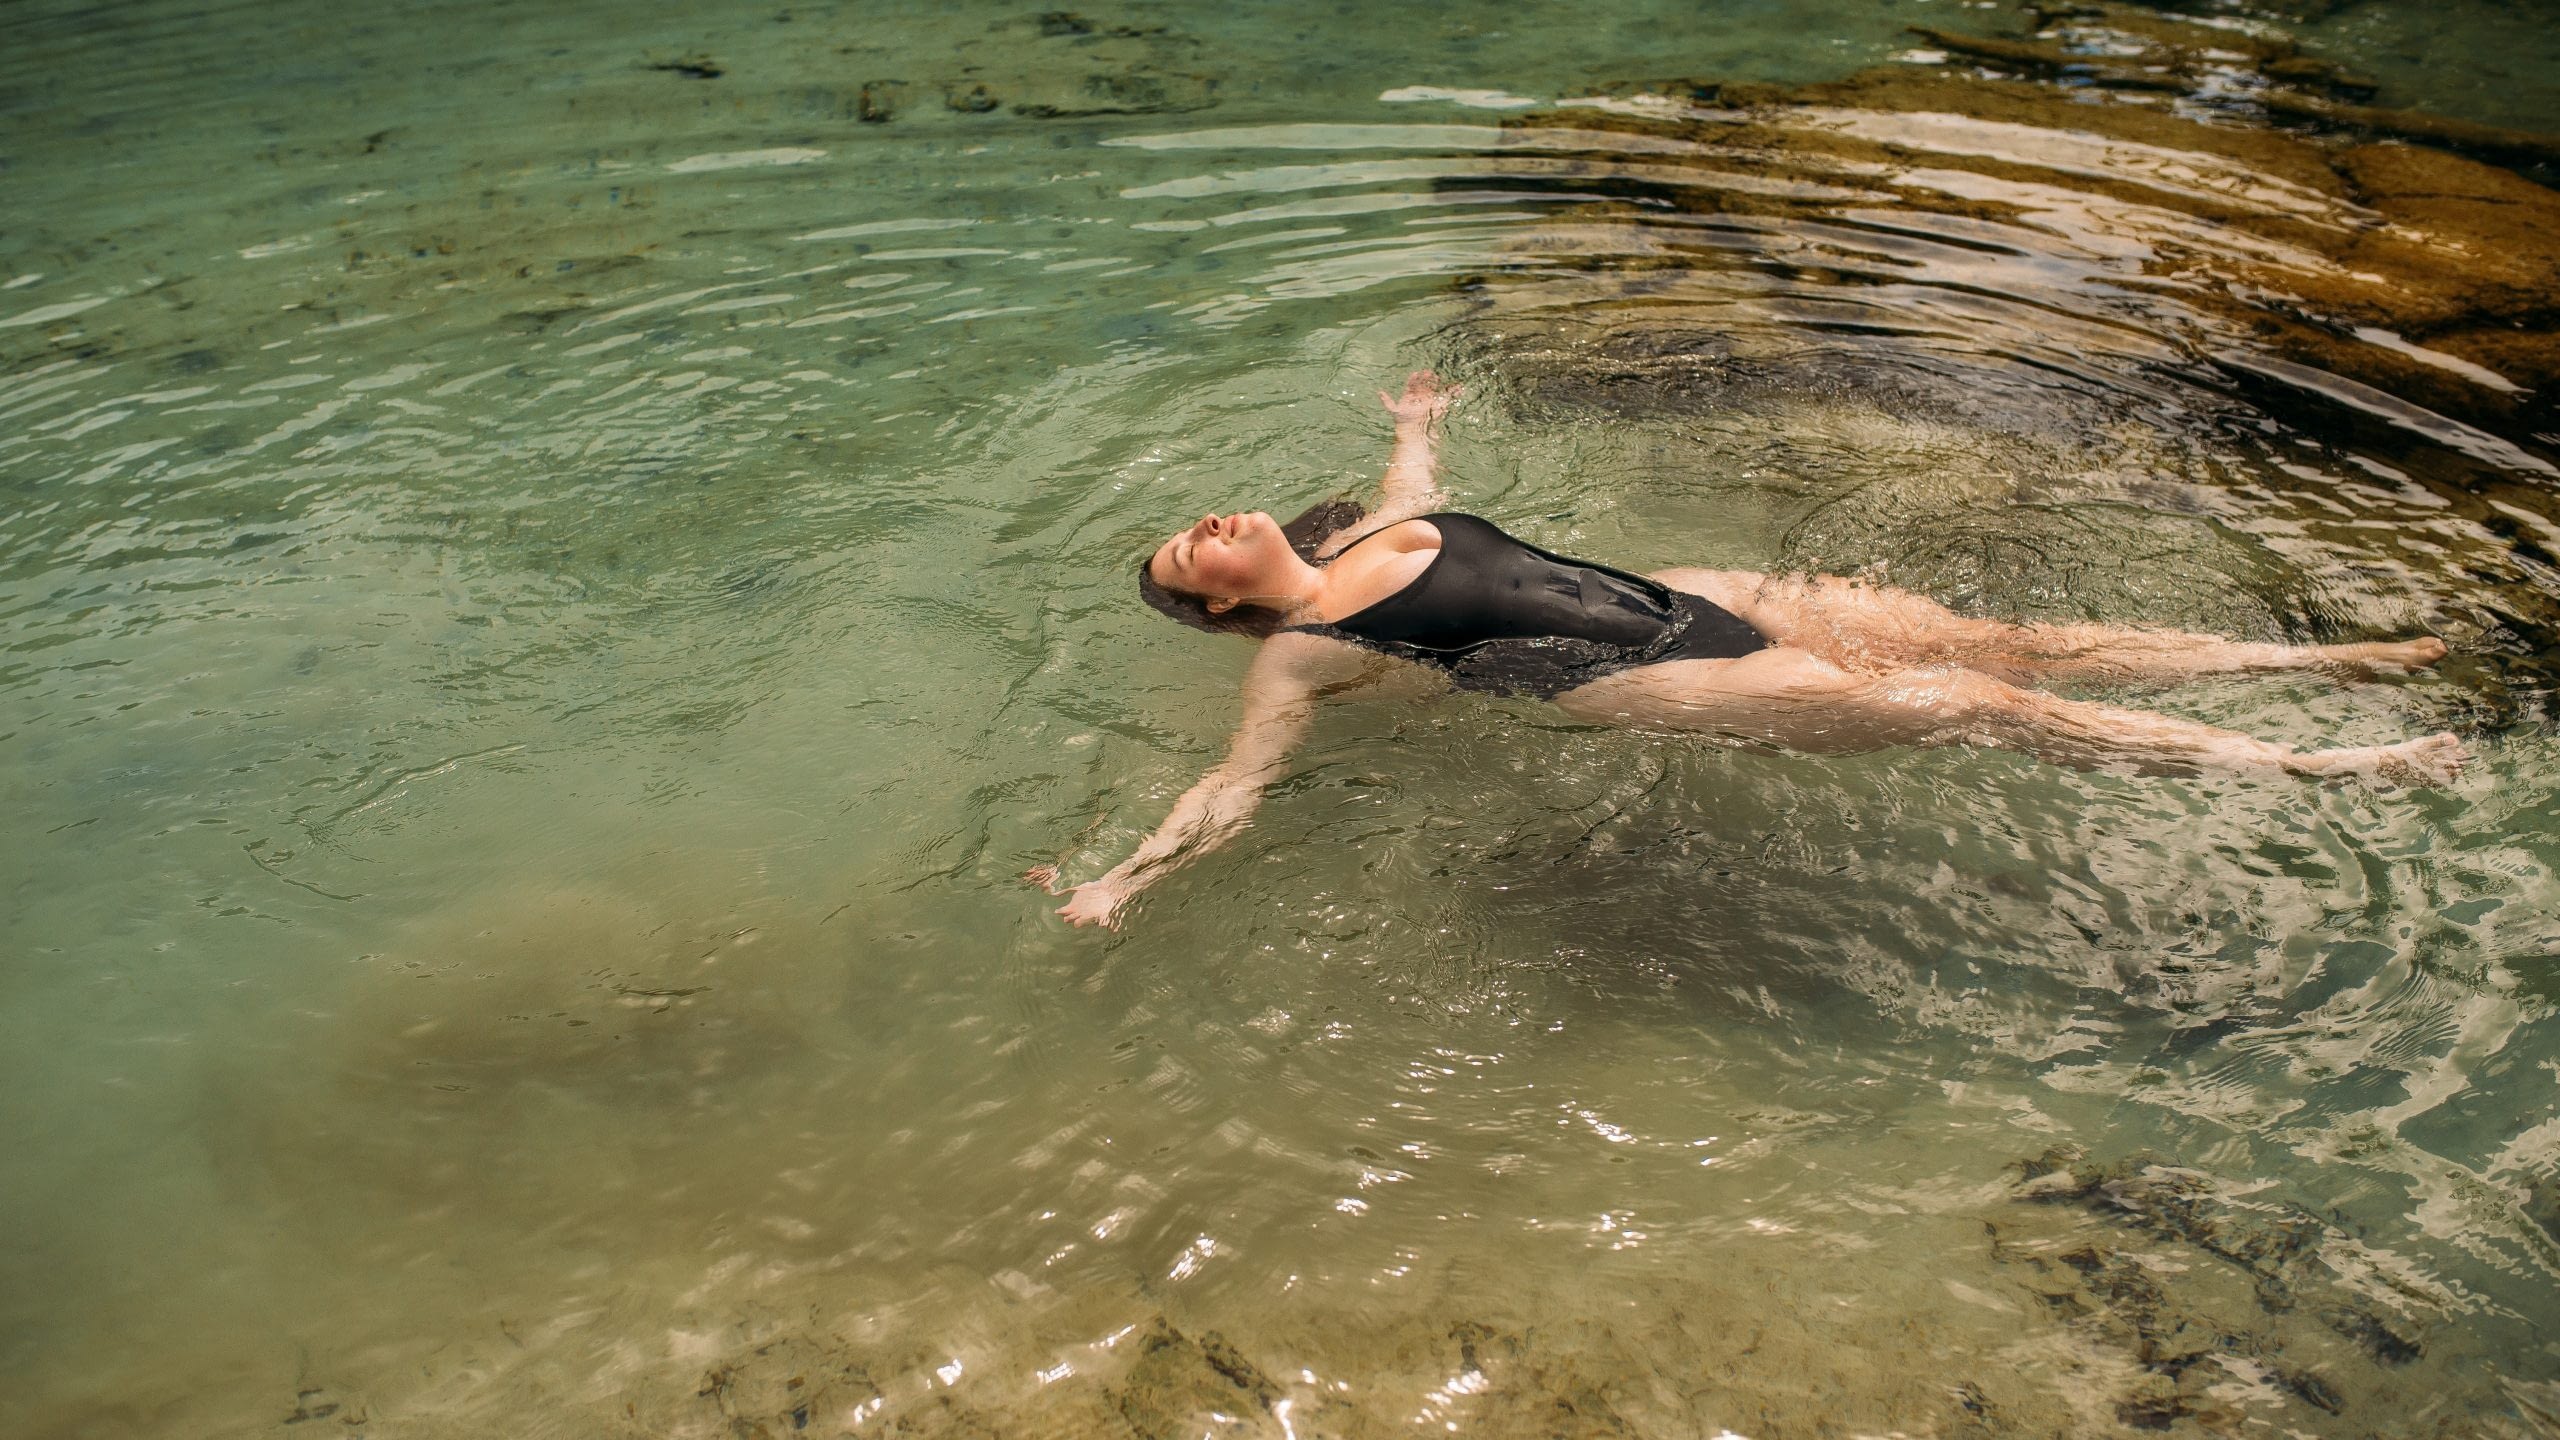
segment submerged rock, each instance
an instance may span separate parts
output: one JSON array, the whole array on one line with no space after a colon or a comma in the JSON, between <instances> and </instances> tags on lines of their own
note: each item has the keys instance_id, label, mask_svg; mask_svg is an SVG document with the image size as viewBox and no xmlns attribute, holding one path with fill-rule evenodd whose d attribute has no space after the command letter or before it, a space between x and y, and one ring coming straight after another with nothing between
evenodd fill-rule
<instances>
[{"instance_id":1,"label":"submerged rock","mask_svg":"<svg viewBox=\"0 0 2560 1440\"><path fill-rule=\"evenodd\" d=\"M1072 12L1052 11L1011 26L1017 44L996 51L939 82L946 111L962 116L1012 115L1040 119L1187 113L1216 105L1219 77L1198 68L1199 41L1168 28L1106 24ZM883 124L895 117L903 102L896 82L870 82L861 91L858 119Z\"/></svg>"},{"instance_id":2,"label":"submerged rock","mask_svg":"<svg viewBox=\"0 0 2560 1440\"><path fill-rule=\"evenodd\" d=\"M653 71L675 74L682 78L700 80L718 79L726 73L726 66L707 56L692 54L668 60L652 62L646 67Z\"/></svg>"},{"instance_id":3,"label":"submerged rock","mask_svg":"<svg viewBox=\"0 0 2560 1440\"><path fill-rule=\"evenodd\" d=\"M2368 86L2265 28L2242 32L2118 5L2034 11L2026 37L1930 35L1976 63L1904 63L1792 88L1692 77L1615 87L1504 120L1517 185L1576 203L1503 243L1511 265L1474 268L1454 286L1473 313L1450 329L1452 347L1537 424L1635 423L1687 445L1687 472L1758 475L1744 502L1774 512L1743 564L1846 571L1891 562L1898 582L1960 607L2016 616L2063 597L2084 617L2229 629L2217 618L2143 614L2117 577L2063 574L2072 556L2111 552L2075 534L2111 504L2235 525L2247 552L2197 564L2232 573L2203 587L2230 595L2272 566L2265 606L2291 637L2377 625L2445 632L2458 652L2499 657L2437 723L2502 723L2554 707L2560 674L2560 328L2560 203L2530 137L2481 138L2345 104ZM1802 422L1750 452L1721 416L1792 406ZM2404 610L2386 619L2359 573L2406 576ZM1975 459L1927 474L1941 454Z\"/></svg>"},{"instance_id":4,"label":"submerged rock","mask_svg":"<svg viewBox=\"0 0 2560 1440\"><path fill-rule=\"evenodd\" d=\"M2453 1297L2419 1295L2406 1281L2342 1270L2332 1254L2353 1256L2354 1239L2301 1207L2242 1198L2205 1172L2138 1154L2102 1164L2067 1146L2017 1162L2015 1197L2025 1208L2077 1210L2153 1243L2148 1249L2086 1239L2069 1246L2028 1240L2014 1227L1994 1228L1994 1259L2024 1269L2049 1311L2101 1347L2119 1351L2133 1362L2134 1385L2117 1401L2118 1421L2132 1428L2164 1428L2191 1419L2212 1430L2237 1417L2215 1414L2212 1396L2237 1371L2255 1377L2261 1393L2327 1416L2415 1412L2413 1400L2441 1379L2409 1386L2404 1376L2426 1368L2425 1311L2442 1316Z\"/></svg>"},{"instance_id":5,"label":"submerged rock","mask_svg":"<svg viewBox=\"0 0 2560 1440\"><path fill-rule=\"evenodd\" d=\"M1747 163L1763 183L1728 189L1703 172L1699 188L1648 189L1646 205L1717 216L1825 217L1870 203L1879 184L1909 210L2008 223L2087 225L2093 239L2114 232L2151 252L2126 252L2184 303L2231 324L2274 353L2493 430L2526 447L2554 422L2560 352L2560 195L2521 174L2451 152L2399 143L2346 143L2177 111L2154 98L2106 99L2060 85L1982 78L1933 67L1900 66L1866 71L1841 82L1789 89L1676 82L1673 106L1600 115L1578 108L1510 119L1511 127L1613 131L1696 146L1696 166ZM2059 181L2109 209L2056 212ZM1668 256L1616 266L1630 276L1689 261ZM2209 226L2175 234L2173 215ZM1613 167L1593 163L1587 173L1604 181Z\"/></svg>"},{"instance_id":6,"label":"submerged rock","mask_svg":"<svg viewBox=\"0 0 2560 1440\"><path fill-rule=\"evenodd\" d=\"M1193 1340L1159 1316L1135 1341L1135 1358L1119 1384L1107 1390L1109 1401L1139 1440L1184 1440L1204 1434L1247 1433L1260 1427L1252 1422L1268 1415L1280 1392L1252 1363L1213 1331Z\"/></svg>"}]
</instances>

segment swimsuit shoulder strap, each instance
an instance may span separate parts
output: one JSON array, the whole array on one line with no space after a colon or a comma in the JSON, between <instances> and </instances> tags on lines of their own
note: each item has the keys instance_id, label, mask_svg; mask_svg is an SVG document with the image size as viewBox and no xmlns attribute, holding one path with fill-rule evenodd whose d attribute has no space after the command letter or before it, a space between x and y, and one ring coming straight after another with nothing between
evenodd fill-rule
<instances>
[{"instance_id":1,"label":"swimsuit shoulder strap","mask_svg":"<svg viewBox=\"0 0 2560 1440\"><path fill-rule=\"evenodd\" d=\"M1428 514L1408 517L1379 526L1360 536L1320 563L1328 566L1376 536L1415 520L1436 521L1451 518L1471 519L1475 517L1459 515L1455 512L1435 512Z\"/></svg>"}]
</instances>

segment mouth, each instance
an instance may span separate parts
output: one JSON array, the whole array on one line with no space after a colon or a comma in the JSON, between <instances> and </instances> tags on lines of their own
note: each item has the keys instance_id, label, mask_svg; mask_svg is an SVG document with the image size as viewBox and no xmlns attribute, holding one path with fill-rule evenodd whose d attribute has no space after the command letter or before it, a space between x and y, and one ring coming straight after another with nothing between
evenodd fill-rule
<instances>
[{"instance_id":1,"label":"mouth","mask_svg":"<svg viewBox=\"0 0 2560 1440\"><path fill-rule=\"evenodd\" d=\"M1214 514L1204 517L1201 528L1205 538L1233 541L1268 517L1260 512L1238 512L1232 515L1222 516Z\"/></svg>"}]
</instances>

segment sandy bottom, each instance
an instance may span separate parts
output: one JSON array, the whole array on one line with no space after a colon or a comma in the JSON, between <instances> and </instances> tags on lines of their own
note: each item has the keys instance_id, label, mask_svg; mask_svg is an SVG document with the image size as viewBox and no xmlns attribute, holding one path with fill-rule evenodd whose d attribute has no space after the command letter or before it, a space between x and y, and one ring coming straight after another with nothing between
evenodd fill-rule
<instances>
[{"instance_id":1,"label":"sandy bottom","mask_svg":"<svg viewBox=\"0 0 2560 1440\"><path fill-rule=\"evenodd\" d=\"M1497 1245L1452 1246L1401 1274L1325 1272L1322 1242L1307 1245L1308 1269L1266 1284L1195 1287L1182 1259L1165 1275L1086 1276L1068 1285L915 1256L892 1264L716 1265L690 1293L667 1296L598 1260L554 1312L487 1316L458 1334L303 1348L290 1375L272 1365L38 1418L45 1434L748 1437L825 1436L1370 1437L1445 1432L1497 1437L2250 1435L2551 1436L2560 1387L2510 1379L2473 1347L2462 1297L2402 1274L2334 1220L2233 1194L2205 1174L2136 1157L2103 1164L2055 1150L1972 1186L1911 1189L1897 1206L1865 1189L1856 1232L1751 1219L1662 1238L1624 1219L1574 1220L1518 1237L1516 1268Z\"/></svg>"}]
</instances>

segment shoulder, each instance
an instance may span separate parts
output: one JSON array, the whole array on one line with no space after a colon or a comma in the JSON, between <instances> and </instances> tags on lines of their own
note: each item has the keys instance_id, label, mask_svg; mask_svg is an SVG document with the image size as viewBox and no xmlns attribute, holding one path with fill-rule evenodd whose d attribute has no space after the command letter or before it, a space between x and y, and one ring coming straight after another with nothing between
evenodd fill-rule
<instances>
[{"instance_id":1,"label":"shoulder","mask_svg":"<svg viewBox=\"0 0 2560 1440\"><path fill-rule=\"evenodd\" d=\"M1308 630L1280 630L1262 641L1246 679L1247 690L1320 690L1336 687L1358 679L1373 668L1377 656L1346 639Z\"/></svg>"},{"instance_id":2,"label":"shoulder","mask_svg":"<svg viewBox=\"0 0 2560 1440\"><path fill-rule=\"evenodd\" d=\"M1352 546L1376 540L1374 548L1400 553L1439 548L1443 538L1432 521L1450 517L1452 512L1434 512L1418 515L1398 513L1392 508L1373 515L1356 526L1348 527L1331 537L1318 551L1319 560L1336 557Z\"/></svg>"},{"instance_id":3,"label":"shoulder","mask_svg":"<svg viewBox=\"0 0 2560 1440\"><path fill-rule=\"evenodd\" d=\"M1468 518L1445 513L1435 513L1391 522L1372 532L1378 547L1394 552L1405 553L1439 548L1443 537L1435 521Z\"/></svg>"}]
</instances>

